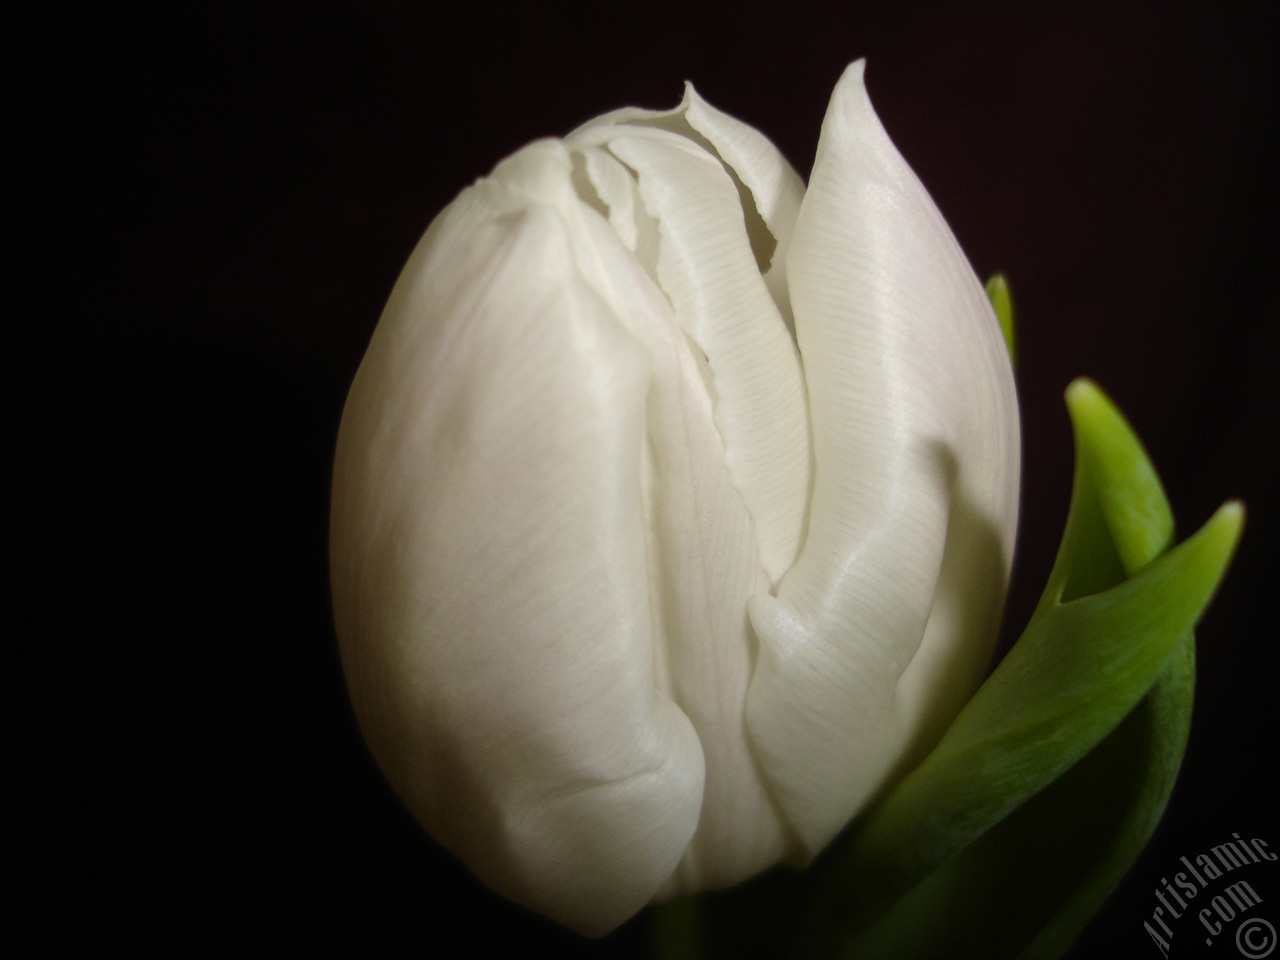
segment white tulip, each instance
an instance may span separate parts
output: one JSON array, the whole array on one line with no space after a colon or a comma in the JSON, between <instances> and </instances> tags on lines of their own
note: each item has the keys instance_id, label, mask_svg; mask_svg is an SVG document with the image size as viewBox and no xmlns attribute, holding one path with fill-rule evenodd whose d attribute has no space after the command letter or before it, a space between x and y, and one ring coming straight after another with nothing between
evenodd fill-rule
<instances>
[{"instance_id":1,"label":"white tulip","mask_svg":"<svg viewBox=\"0 0 1280 960\"><path fill-rule=\"evenodd\" d=\"M416 819L493 890L586 934L602 935L657 898L734 884L780 862L802 866L929 748L978 684L994 644L1011 560L1018 494L1019 438L1013 378L1000 331L983 290L932 200L885 134L867 98L861 61L846 70L828 106L809 188L761 133L707 105L690 86L674 111L614 111L562 139L532 142L467 189L433 222L400 276L349 394L337 446L330 549L336 625L354 709L375 758Z\"/></svg>"}]
</instances>

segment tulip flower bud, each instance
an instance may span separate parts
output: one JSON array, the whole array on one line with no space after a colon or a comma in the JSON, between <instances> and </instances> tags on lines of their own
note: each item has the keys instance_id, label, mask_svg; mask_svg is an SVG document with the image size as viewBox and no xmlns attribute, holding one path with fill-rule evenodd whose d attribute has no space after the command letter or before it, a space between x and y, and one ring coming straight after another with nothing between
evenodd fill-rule
<instances>
[{"instance_id":1,"label":"tulip flower bud","mask_svg":"<svg viewBox=\"0 0 1280 960\"><path fill-rule=\"evenodd\" d=\"M832 96L808 189L768 139L702 101L690 86L674 111L621 110L519 151L462 193L431 225L400 276L349 394L337 446L330 549L336 625L354 709L375 758L418 821L492 889L589 935L604 934L656 898L734 884L780 862L803 865L932 745L981 680L1001 614L1017 516L1019 441L1014 383L1000 330L983 290L930 197L887 138L866 97L860 61L846 71Z\"/></svg>"}]
</instances>

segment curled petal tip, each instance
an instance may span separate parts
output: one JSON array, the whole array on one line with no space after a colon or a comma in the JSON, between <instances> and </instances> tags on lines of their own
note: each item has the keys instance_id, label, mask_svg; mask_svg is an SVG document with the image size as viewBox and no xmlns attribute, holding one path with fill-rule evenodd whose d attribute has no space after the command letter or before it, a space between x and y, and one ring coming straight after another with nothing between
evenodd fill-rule
<instances>
[{"instance_id":1,"label":"curled petal tip","mask_svg":"<svg viewBox=\"0 0 1280 960\"><path fill-rule=\"evenodd\" d=\"M846 66L833 91L832 102L843 101L853 102L857 97L866 101L867 97L865 86L865 72L866 62L865 58L859 58Z\"/></svg>"}]
</instances>

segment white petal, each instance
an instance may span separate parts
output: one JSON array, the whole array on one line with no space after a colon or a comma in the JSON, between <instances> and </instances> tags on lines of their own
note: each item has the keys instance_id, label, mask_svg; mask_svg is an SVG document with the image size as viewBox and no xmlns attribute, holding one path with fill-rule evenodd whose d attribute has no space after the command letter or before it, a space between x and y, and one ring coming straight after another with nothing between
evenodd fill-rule
<instances>
[{"instance_id":1,"label":"white petal","mask_svg":"<svg viewBox=\"0 0 1280 960\"><path fill-rule=\"evenodd\" d=\"M976 683L997 629L1016 518L1019 432L1011 371L994 315L978 281L928 194L890 142L867 100L859 61L841 77L824 122L814 170L791 240L787 272L810 401L816 466L808 538L775 597L757 597L750 607L761 650L747 705L749 730L776 796L812 856L884 785L908 755L934 738Z\"/></svg>"},{"instance_id":2,"label":"white petal","mask_svg":"<svg viewBox=\"0 0 1280 960\"><path fill-rule=\"evenodd\" d=\"M704 380L705 361L692 346L667 298L607 224L592 201L564 211L583 278L606 301L650 357L651 375L641 473L649 537L646 549L653 615L658 685L689 717L702 745L707 776L698 828L662 895L733 885L778 862L790 845L783 824L763 783L745 732L744 706L755 649L745 612L749 598L771 587L757 556L755 527L727 466L724 443L713 419L713 403ZM557 164L568 177L573 156L584 156L594 199L605 204L608 225L633 215L648 222L641 232L666 230L645 211L639 195L627 199L606 164L627 171L610 153L579 143L558 155L550 147L539 151L537 163ZM530 167L518 175L523 190L545 180ZM633 191L639 188L630 172L624 174Z\"/></svg>"},{"instance_id":3,"label":"white petal","mask_svg":"<svg viewBox=\"0 0 1280 960\"><path fill-rule=\"evenodd\" d=\"M703 748L707 776L698 828L664 895L733 885L780 861L790 841L762 780L746 734L744 707L755 651L745 611L750 597L769 589L769 582L759 562L752 521L726 467L723 443L712 419L712 406L688 340L672 319L671 326L653 338L654 374L649 406L648 483L650 575L660 662L671 695L691 719Z\"/></svg>"},{"instance_id":4,"label":"white petal","mask_svg":"<svg viewBox=\"0 0 1280 960\"><path fill-rule=\"evenodd\" d=\"M603 142L607 137L601 130L639 126L663 129L685 137L708 150L721 161L739 189L749 237L769 289L789 329L792 325L784 265L792 227L805 191L803 180L772 142L758 130L717 109L700 97L691 83L687 83L681 103L671 110L649 110L630 107L616 110L589 121L569 136L569 141Z\"/></svg>"},{"instance_id":5,"label":"white petal","mask_svg":"<svg viewBox=\"0 0 1280 960\"><path fill-rule=\"evenodd\" d=\"M749 201L758 212L776 245L769 259L765 280L789 327L792 321L785 266L790 239L805 191L803 180L772 142L754 128L718 110L701 98L692 85L688 83L684 103L684 117L690 127L705 138L726 166L735 174L750 193Z\"/></svg>"},{"instance_id":6,"label":"white petal","mask_svg":"<svg viewBox=\"0 0 1280 960\"><path fill-rule=\"evenodd\" d=\"M651 360L606 303L578 274L563 214L528 202L509 186L490 179L465 192L433 225L406 267L352 388L339 437L332 518L332 575L338 632L353 702L368 742L390 781L426 828L498 892L585 933L602 934L640 909L672 874L699 821L704 771L701 748L688 718L656 687L641 469Z\"/></svg>"},{"instance_id":7,"label":"white petal","mask_svg":"<svg viewBox=\"0 0 1280 960\"><path fill-rule=\"evenodd\" d=\"M610 151L637 173L639 196L659 227L656 275L682 327L707 358L716 424L723 437L728 469L753 519L761 562L774 584L793 563L803 531L809 488L809 442L804 387L797 351L762 278L745 230L739 193L719 160L694 142L659 128L608 127L595 130Z\"/></svg>"},{"instance_id":8,"label":"white petal","mask_svg":"<svg viewBox=\"0 0 1280 960\"><path fill-rule=\"evenodd\" d=\"M605 208L603 212L614 232L632 254L636 254L640 247L642 220L647 217L637 196L634 177L629 170L604 149L587 146L576 146L573 152L574 176L583 175L587 182L586 187L578 190L580 196L589 190Z\"/></svg>"}]
</instances>

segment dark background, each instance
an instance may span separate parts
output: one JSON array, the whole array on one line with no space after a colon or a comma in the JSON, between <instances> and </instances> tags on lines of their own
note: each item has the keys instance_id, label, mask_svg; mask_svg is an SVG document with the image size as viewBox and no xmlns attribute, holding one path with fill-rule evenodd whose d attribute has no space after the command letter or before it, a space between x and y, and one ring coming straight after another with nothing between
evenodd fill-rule
<instances>
[{"instance_id":1,"label":"dark background","mask_svg":"<svg viewBox=\"0 0 1280 960\"><path fill-rule=\"evenodd\" d=\"M38 605L50 675L31 709L38 804L53 817L30 886L41 928L52 941L119 942L141 950L334 947L340 954L470 956L492 947L525 955L636 957L646 949L644 920L591 944L491 897L419 831L384 784L362 745L345 697L328 606L326 557L328 473L345 392L399 269L428 221L464 186L520 145L621 105L672 106L688 77L712 103L767 132L802 173L809 169L829 92L847 61L867 56L870 94L891 136L931 191L981 276L1006 271L1018 306L1025 467L1022 530L1007 632L1016 637L1048 572L1068 502L1072 447L1061 392L1075 375L1094 376L1128 413L1161 470L1184 535L1229 496L1245 498L1250 516L1236 564L1200 631L1197 712L1183 774L1154 842L1072 955L1154 956L1144 931L1157 881L1174 863L1239 833L1280 843L1272 776L1276 762L1277 387L1277 53L1278 3L873 4L561 6L528 14L483 4L351 3L103 7L91 16L61 7L15 39L37 55L17 89L22 134L13 150L33 168L9 186L42 209L25 242L38 297L30 318L54 343L30 363L43 388L17 418L47 443L33 476L50 501L32 563L57 591Z\"/></svg>"}]
</instances>

